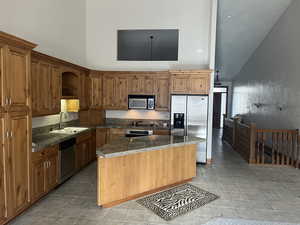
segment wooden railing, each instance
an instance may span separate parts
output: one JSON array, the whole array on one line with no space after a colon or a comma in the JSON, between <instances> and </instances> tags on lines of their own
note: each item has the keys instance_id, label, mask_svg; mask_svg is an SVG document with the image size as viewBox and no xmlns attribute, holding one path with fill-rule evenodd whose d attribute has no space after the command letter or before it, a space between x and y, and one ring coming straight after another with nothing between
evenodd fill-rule
<instances>
[{"instance_id":1,"label":"wooden railing","mask_svg":"<svg viewBox=\"0 0 300 225\"><path fill-rule=\"evenodd\" d=\"M300 147L299 130L257 129L255 123L247 124L240 123L239 120L235 119L234 120L225 118L224 120L223 135L222 139L231 145L235 151L237 151L247 162L251 164L270 165L291 166L296 168L300 168Z\"/></svg>"}]
</instances>

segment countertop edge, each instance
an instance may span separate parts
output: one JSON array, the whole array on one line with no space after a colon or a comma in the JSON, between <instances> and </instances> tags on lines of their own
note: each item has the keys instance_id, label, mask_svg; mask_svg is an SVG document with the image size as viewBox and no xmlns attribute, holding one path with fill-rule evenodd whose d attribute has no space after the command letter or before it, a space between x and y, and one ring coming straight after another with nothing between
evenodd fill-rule
<instances>
[{"instance_id":1,"label":"countertop edge","mask_svg":"<svg viewBox=\"0 0 300 225\"><path fill-rule=\"evenodd\" d=\"M101 158L108 158L119 157L127 155L134 154L138 153L151 151L160 150L172 147L178 147L188 145L198 144L202 142L203 141L187 141L189 142L177 143L164 145L152 147L148 147L140 149L130 150L122 152L112 153L108 154L104 154L100 151L102 150L97 150L97 156Z\"/></svg>"},{"instance_id":2,"label":"countertop edge","mask_svg":"<svg viewBox=\"0 0 300 225\"><path fill-rule=\"evenodd\" d=\"M63 137L61 137L57 140L54 140L50 143L45 143L47 144L41 143L35 143L36 145L34 148L32 145L32 153L39 152L43 150L45 148L53 146L58 144L64 141L68 140L72 138L75 138L83 134L91 131L96 129L93 127L86 127L89 129L82 131L80 131L75 134L70 134Z\"/></svg>"}]
</instances>

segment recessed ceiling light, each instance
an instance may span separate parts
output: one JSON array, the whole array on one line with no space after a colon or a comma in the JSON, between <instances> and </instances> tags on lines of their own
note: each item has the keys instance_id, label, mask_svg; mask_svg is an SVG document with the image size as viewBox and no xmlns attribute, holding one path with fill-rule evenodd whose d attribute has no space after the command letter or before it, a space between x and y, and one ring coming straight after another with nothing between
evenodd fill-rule
<instances>
[{"instance_id":1,"label":"recessed ceiling light","mask_svg":"<svg viewBox=\"0 0 300 225\"><path fill-rule=\"evenodd\" d=\"M227 16L228 20L229 19L233 17L230 15Z\"/></svg>"}]
</instances>

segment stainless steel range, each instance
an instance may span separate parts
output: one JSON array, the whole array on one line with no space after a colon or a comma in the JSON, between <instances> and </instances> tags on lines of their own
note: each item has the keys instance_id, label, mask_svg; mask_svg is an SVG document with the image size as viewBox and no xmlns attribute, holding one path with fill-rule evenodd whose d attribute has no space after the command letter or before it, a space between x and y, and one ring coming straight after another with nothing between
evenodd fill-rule
<instances>
[{"instance_id":1,"label":"stainless steel range","mask_svg":"<svg viewBox=\"0 0 300 225\"><path fill-rule=\"evenodd\" d=\"M127 130L125 134L126 137L137 137L148 136L153 135L153 131L151 130Z\"/></svg>"}]
</instances>

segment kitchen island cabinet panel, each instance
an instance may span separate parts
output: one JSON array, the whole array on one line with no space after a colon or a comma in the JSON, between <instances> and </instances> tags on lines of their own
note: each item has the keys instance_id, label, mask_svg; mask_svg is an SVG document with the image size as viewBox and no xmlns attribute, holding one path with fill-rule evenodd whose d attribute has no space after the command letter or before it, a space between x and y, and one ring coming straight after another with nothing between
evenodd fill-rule
<instances>
[{"instance_id":1,"label":"kitchen island cabinet panel","mask_svg":"<svg viewBox=\"0 0 300 225\"><path fill-rule=\"evenodd\" d=\"M109 207L134 198L142 196L146 193L176 184L187 181L196 176L196 145L194 144L177 147L171 147L166 149L137 153L118 157L106 158L98 157L98 205L102 205L104 207Z\"/></svg>"}]
</instances>

